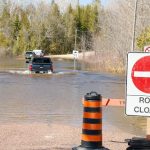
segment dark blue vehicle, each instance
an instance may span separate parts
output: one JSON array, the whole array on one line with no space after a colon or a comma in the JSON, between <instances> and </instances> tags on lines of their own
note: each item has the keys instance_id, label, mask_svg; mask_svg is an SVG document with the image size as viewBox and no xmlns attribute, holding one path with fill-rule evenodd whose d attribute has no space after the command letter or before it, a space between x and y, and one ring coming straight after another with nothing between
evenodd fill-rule
<instances>
[{"instance_id":1,"label":"dark blue vehicle","mask_svg":"<svg viewBox=\"0 0 150 150\"><path fill-rule=\"evenodd\" d=\"M50 58L48 57L34 57L29 64L29 70L34 73L46 73L53 72L53 64Z\"/></svg>"}]
</instances>

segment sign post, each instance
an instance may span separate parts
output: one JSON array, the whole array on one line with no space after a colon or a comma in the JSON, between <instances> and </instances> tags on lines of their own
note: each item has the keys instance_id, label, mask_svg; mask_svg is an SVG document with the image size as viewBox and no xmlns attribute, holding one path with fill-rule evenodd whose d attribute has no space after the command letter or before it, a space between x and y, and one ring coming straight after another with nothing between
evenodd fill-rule
<instances>
[{"instance_id":1,"label":"sign post","mask_svg":"<svg viewBox=\"0 0 150 150\"><path fill-rule=\"evenodd\" d=\"M77 50L73 50L74 63L74 70L76 70L76 58L77 60L79 56L79 52Z\"/></svg>"},{"instance_id":2,"label":"sign post","mask_svg":"<svg viewBox=\"0 0 150 150\"><path fill-rule=\"evenodd\" d=\"M147 124L146 137L149 141L150 139L150 118L147 118Z\"/></svg>"}]
</instances>

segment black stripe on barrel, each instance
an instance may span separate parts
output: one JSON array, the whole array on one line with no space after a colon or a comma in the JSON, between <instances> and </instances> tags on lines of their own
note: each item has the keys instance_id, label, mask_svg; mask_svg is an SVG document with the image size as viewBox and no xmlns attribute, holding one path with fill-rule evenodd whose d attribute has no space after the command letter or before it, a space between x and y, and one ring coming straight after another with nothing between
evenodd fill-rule
<instances>
[{"instance_id":1,"label":"black stripe on barrel","mask_svg":"<svg viewBox=\"0 0 150 150\"><path fill-rule=\"evenodd\" d=\"M94 108L92 107L84 107L84 112L102 112L102 109L99 107Z\"/></svg>"},{"instance_id":2,"label":"black stripe on barrel","mask_svg":"<svg viewBox=\"0 0 150 150\"><path fill-rule=\"evenodd\" d=\"M83 123L96 124L98 124L102 122L102 119L95 119L87 118L83 118Z\"/></svg>"},{"instance_id":3,"label":"black stripe on barrel","mask_svg":"<svg viewBox=\"0 0 150 150\"><path fill-rule=\"evenodd\" d=\"M102 131L100 130L94 130L82 129L82 134L91 135L101 135L102 133Z\"/></svg>"}]
</instances>

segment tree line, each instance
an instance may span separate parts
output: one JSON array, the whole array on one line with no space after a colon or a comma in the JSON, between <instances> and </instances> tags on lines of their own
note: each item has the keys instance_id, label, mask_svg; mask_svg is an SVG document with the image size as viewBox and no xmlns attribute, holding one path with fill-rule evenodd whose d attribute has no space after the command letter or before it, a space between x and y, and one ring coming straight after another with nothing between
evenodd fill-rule
<instances>
[{"instance_id":1,"label":"tree line","mask_svg":"<svg viewBox=\"0 0 150 150\"><path fill-rule=\"evenodd\" d=\"M32 5L28 5L27 7L23 7L18 5L14 5L10 2L5 4L2 11L0 13L0 54L4 53L7 55L19 55L23 54L26 50L40 49L44 50L48 54L61 54L72 53L75 47L75 38L76 40L76 46L77 50L81 50L85 52L85 50L93 50L96 52L91 54L93 56L89 56L84 53L83 57L83 61L90 64L92 69L99 71L103 70L115 72L122 72L125 70L126 62L126 53L132 51L133 31L134 20L135 12L135 2L132 0L110 0L109 5L103 8L101 5L100 0L94 0L91 4L84 6L80 6L72 7L70 4L63 12L54 1L49 5L42 2L38 6ZM150 44L150 16L148 15L150 12L149 8L150 4L150 1L144 0L138 0L136 15L135 30L135 42L134 44L135 50L141 50L142 52L144 46Z\"/></svg>"},{"instance_id":2,"label":"tree line","mask_svg":"<svg viewBox=\"0 0 150 150\"><path fill-rule=\"evenodd\" d=\"M89 58L87 63L89 63L92 69L101 71L102 70L114 72L118 72L122 73L125 72L126 68L127 53L133 51L144 51L143 50L145 45L150 45L150 8L149 10L150 5L150 1L146 0L137 0L137 9L135 9L136 5L134 0L109 0L109 5L102 10L99 17L100 21L100 34L95 38L94 45L94 50L96 51L96 55ZM134 50L133 49L133 44L134 46ZM135 36L134 34L135 31Z\"/></svg>"},{"instance_id":3,"label":"tree line","mask_svg":"<svg viewBox=\"0 0 150 150\"><path fill-rule=\"evenodd\" d=\"M75 46L75 35L76 39L77 46L80 50L83 46L83 40L84 42L84 46L87 50L92 49L93 45L92 44L93 36L99 32L99 20L100 0L94 0L91 4L84 6L77 5L76 7L72 7L70 3L65 11L61 11L58 5L57 5L54 0L49 5L43 2L42 2L37 6L31 4L25 7L20 6L18 5L14 5L10 2L6 3L5 4L1 13L0 20L0 51L8 55L19 55L23 54L26 50L40 49L44 50L46 54L62 54L71 53Z\"/></svg>"}]
</instances>

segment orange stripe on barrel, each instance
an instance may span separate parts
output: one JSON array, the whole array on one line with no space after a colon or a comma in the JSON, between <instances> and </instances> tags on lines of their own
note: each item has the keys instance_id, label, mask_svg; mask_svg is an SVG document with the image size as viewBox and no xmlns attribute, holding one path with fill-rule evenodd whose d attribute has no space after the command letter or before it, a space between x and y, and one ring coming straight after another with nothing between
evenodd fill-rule
<instances>
[{"instance_id":1,"label":"orange stripe on barrel","mask_svg":"<svg viewBox=\"0 0 150 150\"><path fill-rule=\"evenodd\" d=\"M83 141L92 142L97 142L102 141L102 135L94 136L96 135L88 135L82 134L82 139Z\"/></svg>"},{"instance_id":2,"label":"orange stripe on barrel","mask_svg":"<svg viewBox=\"0 0 150 150\"><path fill-rule=\"evenodd\" d=\"M102 130L102 124L93 124L83 123L82 129L96 130Z\"/></svg>"},{"instance_id":3,"label":"orange stripe on barrel","mask_svg":"<svg viewBox=\"0 0 150 150\"><path fill-rule=\"evenodd\" d=\"M93 102L89 101L84 101L83 103L84 107L99 107L103 104L100 102L94 101L96 102L92 101Z\"/></svg>"},{"instance_id":4,"label":"orange stripe on barrel","mask_svg":"<svg viewBox=\"0 0 150 150\"><path fill-rule=\"evenodd\" d=\"M102 118L102 113L94 113L84 112L83 115L84 118L87 118L98 119Z\"/></svg>"}]
</instances>

